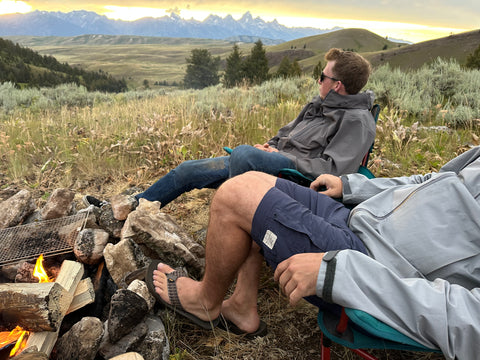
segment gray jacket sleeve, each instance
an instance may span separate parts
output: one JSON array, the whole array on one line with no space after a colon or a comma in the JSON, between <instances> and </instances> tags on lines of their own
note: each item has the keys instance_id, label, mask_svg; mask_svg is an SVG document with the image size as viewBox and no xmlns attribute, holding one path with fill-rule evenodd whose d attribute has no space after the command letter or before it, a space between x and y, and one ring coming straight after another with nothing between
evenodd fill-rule
<instances>
[{"instance_id":1,"label":"gray jacket sleeve","mask_svg":"<svg viewBox=\"0 0 480 360\"><path fill-rule=\"evenodd\" d=\"M290 154L283 154L295 162L297 168L300 172L314 176L321 174L332 174L337 175L346 174L357 171L364 156L375 138L375 130L365 126L365 119L360 117L356 114L346 114L337 131L325 148L321 156L315 157L294 157ZM369 111L366 115L370 116Z\"/></svg>"},{"instance_id":2,"label":"gray jacket sleeve","mask_svg":"<svg viewBox=\"0 0 480 360\"><path fill-rule=\"evenodd\" d=\"M346 113L335 134L328 143L320 156L314 157L297 157L283 151L279 152L288 157L295 162L297 169L301 172L315 177L321 174L332 174L337 175L346 174L357 171L364 156L373 142L375 137L375 129L365 125L365 118L358 116L358 113ZM371 116L367 110L367 116Z\"/></svg>"},{"instance_id":3,"label":"gray jacket sleeve","mask_svg":"<svg viewBox=\"0 0 480 360\"><path fill-rule=\"evenodd\" d=\"M343 250L337 254L332 286L330 290L333 302L339 305L364 311L422 344L428 347L439 348L447 359L476 359L480 351L480 288L469 290L441 279L430 281L420 278L402 278L375 260L359 252L351 250ZM321 265L317 282L317 295L321 297L324 291L325 276L330 265L324 261Z\"/></svg>"},{"instance_id":4,"label":"gray jacket sleeve","mask_svg":"<svg viewBox=\"0 0 480 360\"><path fill-rule=\"evenodd\" d=\"M378 178L370 179L358 173L357 174L343 175L341 178L343 186L343 203L348 204L358 204L382 192L387 189L403 185L418 184L422 183L430 179L435 174L417 175L413 175L409 177L383 178Z\"/></svg>"},{"instance_id":5,"label":"gray jacket sleeve","mask_svg":"<svg viewBox=\"0 0 480 360\"><path fill-rule=\"evenodd\" d=\"M343 202L346 204L358 204L383 191L389 188L403 185L420 184L436 176L437 172L424 175L416 175L392 178L379 178L369 179L360 174L341 175L343 186ZM467 167L480 158L480 145L447 162L437 173L453 172L459 175ZM478 171L477 169L472 171Z\"/></svg>"}]
</instances>

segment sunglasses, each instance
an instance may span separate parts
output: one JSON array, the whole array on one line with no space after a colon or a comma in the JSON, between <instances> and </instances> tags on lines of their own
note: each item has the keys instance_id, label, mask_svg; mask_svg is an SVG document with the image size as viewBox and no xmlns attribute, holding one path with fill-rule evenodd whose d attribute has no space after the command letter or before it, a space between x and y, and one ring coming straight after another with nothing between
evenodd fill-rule
<instances>
[{"instance_id":1,"label":"sunglasses","mask_svg":"<svg viewBox=\"0 0 480 360\"><path fill-rule=\"evenodd\" d=\"M325 78L331 79L333 81L339 81L341 80L325 75L323 71L322 72L320 76L320 82L322 82L326 79Z\"/></svg>"}]
</instances>

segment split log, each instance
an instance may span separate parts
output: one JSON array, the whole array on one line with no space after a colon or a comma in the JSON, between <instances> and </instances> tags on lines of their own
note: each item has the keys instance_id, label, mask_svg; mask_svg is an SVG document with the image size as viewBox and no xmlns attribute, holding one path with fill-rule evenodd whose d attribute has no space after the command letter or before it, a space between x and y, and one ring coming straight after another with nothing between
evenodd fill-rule
<instances>
[{"instance_id":1,"label":"split log","mask_svg":"<svg viewBox=\"0 0 480 360\"><path fill-rule=\"evenodd\" d=\"M93 284L90 278L82 279L77 287L72 301L68 309L67 314L75 311L85 306L94 302L95 300L95 292Z\"/></svg>"},{"instance_id":2,"label":"split log","mask_svg":"<svg viewBox=\"0 0 480 360\"><path fill-rule=\"evenodd\" d=\"M61 306L61 299L69 294L59 283L53 282L51 283L12 283L0 284L0 331L12 331L17 325L28 331L56 331L60 325L64 315Z\"/></svg>"},{"instance_id":3,"label":"split log","mask_svg":"<svg viewBox=\"0 0 480 360\"><path fill-rule=\"evenodd\" d=\"M17 325L28 331L36 332L47 331L56 331L60 326L63 318L71 306L77 287L83 274L83 267L80 263L69 261L65 261L55 282L45 283L10 283L0 284L0 331L12 331ZM83 296L89 297L88 291L90 291L89 286L85 283L86 288L80 288L79 291L83 292ZM79 299L76 300L86 303L87 299Z\"/></svg>"},{"instance_id":4,"label":"split log","mask_svg":"<svg viewBox=\"0 0 480 360\"><path fill-rule=\"evenodd\" d=\"M60 322L62 321L70 306L77 288L83 275L84 269L81 263L66 260L63 263L59 274L55 282L61 285L67 292L69 296L65 296L65 301L61 301L60 307L61 306L63 313L61 317ZM57 340L58 336L59 328L55 331L36 332L30 335L26 345L26 349L35 348L39 351L49 356Z\"/></svg>"}]
</instances>

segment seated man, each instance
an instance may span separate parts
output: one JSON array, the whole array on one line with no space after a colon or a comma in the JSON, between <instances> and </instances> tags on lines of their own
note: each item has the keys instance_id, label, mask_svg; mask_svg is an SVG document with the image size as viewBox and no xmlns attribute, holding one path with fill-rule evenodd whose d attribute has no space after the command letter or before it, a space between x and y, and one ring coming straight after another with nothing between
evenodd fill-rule
<instances>
[{"instance_id":1,"label":"seated man","mask_svg":"<svg viewBox=\"0 0 480 360\"><path fill-rule=\"evenodd\" d=\"M168 265L152 262L147 283L155 297L169 306L178 306L193 319L216 321L220 314L246 333L254 333L261 323L257 310L258 279L263 257L275 271L274 277L293 306L303 297L315 304L332 303L365 311L425 346L439 348L447 359L475 359L480 352L480 147L476 147L452 160L435 173L406 177L369 179L359 174L341 176L321 175L312 184L310 189L263 173L251 172L230 179L219 188L212 202L206 244L206 264L204 278L198 282L173 272ZM329 196L342 199L345 204L359 204L350 211ZM237 276L237 283L232 296L224 301L228 289ZM321 185L327 188L323 193L316 192Z\"/></svg>"},{"instance_id":2,"label":"seated man","mask_svg":"<svg viewBox=\"0 0 480 360\"><path fill-rule=\"evenodd\" d=\"M182 194L193 189L216 188L227 179L250 170L254 170L277 175L282 168L293 168L313 178L325 172L338 175L357 171L363 157L375 139L375 123L370 112L374 99L373 92L358 93L367 83L371 70L370 63L357 53L332 49L325 55L327 64L319 80L320 94L305 106L297 118L279 130L277 135L265 144L252 146L244 145L235 148L230 156L188 161L184 162L157 181L145 191L135 196L136 199L144 198L150 201L160 201L163 207ZM99 206L101 202L90 195L83 198L87 205Z\"/></svg>"}]
</instances>

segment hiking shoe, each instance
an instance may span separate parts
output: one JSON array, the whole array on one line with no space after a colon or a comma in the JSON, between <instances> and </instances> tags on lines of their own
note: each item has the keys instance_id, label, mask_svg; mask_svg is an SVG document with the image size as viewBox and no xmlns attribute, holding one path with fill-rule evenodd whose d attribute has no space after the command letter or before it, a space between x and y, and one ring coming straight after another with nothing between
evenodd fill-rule
<instances>
[{"instance_id":1,"label":"hiking shoe","mask_svg":"<svg viewBox=\"0 0 480 360\"><path fill-rule=\"evenodd\" d=\"M87 207L91 205L100 208L104 205L108 204L108 202L106 201L102 201L94 197L89 195L85 195L82 200L83 200L83 202Z\"/></svg>"}]
</instances>

